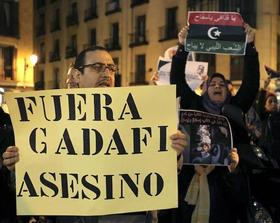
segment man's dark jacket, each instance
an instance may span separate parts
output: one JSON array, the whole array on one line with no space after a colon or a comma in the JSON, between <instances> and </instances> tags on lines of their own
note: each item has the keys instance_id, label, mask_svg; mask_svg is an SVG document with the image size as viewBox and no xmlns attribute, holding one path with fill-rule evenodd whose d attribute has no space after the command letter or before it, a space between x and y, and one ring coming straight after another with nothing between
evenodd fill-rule
<instances>
[{"instance_id":1,"label":"man's dark jacket","mask_svg":"<svg viewBox=\"0 0 280 223\"><path fill-rule=\"evenodd\" d=\"M10 117L7 113L6 114L0 106L0 223L3 222L12 222L10 223L16 222L16 210L15 193L15 189L12 181L12 174L7 168L2 165L2 155L5 151L8 146L13 145L14 145L14 136L11 122Z\"/></svg>"}]
</instances>

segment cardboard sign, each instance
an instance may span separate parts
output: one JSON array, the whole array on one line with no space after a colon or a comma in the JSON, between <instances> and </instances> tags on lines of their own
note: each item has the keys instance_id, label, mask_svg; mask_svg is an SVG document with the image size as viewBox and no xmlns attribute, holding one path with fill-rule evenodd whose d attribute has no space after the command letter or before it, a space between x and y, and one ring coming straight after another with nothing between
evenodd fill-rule
<instances>
[{"instance_id":1,"label":"cardboard sign","mask_svg":"<svg viewBox=\"0 0 280 223\"><path fill-rule=\"evenodd\" d=\"M146 86L144 87L105 88L53 90L7 94L7 101L15 132L16 144L19 148L20 160L16 167L16 181L17 215L98 215L173 208L177 206L177 175L176 152L171 148L169 136L176 132L176 99L174 86Z\"/></svg>"}]
</instances>

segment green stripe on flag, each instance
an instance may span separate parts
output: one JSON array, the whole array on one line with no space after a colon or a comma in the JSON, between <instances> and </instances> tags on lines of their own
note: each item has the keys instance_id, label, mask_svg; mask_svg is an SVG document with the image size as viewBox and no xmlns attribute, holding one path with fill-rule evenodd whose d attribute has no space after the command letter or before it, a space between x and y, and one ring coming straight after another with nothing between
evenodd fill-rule
<instances>
[{"instance_id":1,"label":"green stripe on flag","mask_svg":"<svg viewBox=\"0 0 280 223\"><path fill-rule=\"evenodd\" d=\"M212 40L192 39L188 39L187 38L185 47L186 51L190 52L190 51L206 53L221 54L241 55L245 55L245 43L243 42L222 41L216 40Z\"/></svg>"}]
</instances>

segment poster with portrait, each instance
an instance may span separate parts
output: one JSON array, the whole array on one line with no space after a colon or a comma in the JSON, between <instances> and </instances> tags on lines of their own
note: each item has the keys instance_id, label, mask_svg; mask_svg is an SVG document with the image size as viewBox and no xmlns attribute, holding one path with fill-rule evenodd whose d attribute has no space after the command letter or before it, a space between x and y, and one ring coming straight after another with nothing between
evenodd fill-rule
<instances>
[{"instance_id":1,"label":"poster with portrait","mask_svg":"<svg viewBox=\"0 0 280 223\"><path fill-rule=\"evenodd\" d=\"M206 165L227 166L229 163L228 154L233 145L232 144L232 133L230 124L227 118L223 116L219 115L214 115L209 113L193 110L187 110L179 109L179 129L187 135L188 144L183 154L184 160L184 164L192 164L190 165L199 164Z\"/></svg>"},{"instance_id":2,"label":"poster with portrait","mask_svg":"<svg viewBox=\"0 0 280 223\"><path fill-rule=\"evenodd\" d=\"M208 67L208 63L206 62L193 61L189 61L186 63L185 72L185 79L189 86L193 91L197 89L203 82L207 80Z\"/></svg>"}]
</instances>

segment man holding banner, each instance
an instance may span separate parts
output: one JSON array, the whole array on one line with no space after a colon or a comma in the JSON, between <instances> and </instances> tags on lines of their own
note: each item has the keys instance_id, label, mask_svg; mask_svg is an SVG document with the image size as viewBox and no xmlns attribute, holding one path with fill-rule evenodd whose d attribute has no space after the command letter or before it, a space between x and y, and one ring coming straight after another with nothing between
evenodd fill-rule
<instances>
[{"instance_id":1,"label":"man holding banner","mask_svg":"<svg viewBox=\"0 0 280 223\"><path fill-rule=\"evenodd\" d=\"M108 92L101 89L108 87L114 87L115 77L115 73L117 69L114 63L110 54L102 47L95 47L86 49L80 53L77 57L75 62L74 67L69 74L69 78L68 82L69 86L76 88L98 88L103 92L102 96L105 95L105 106L101 108L107 111L103 113L107 114L101 116L99 112L94 113L93 118L96 125L99 123L104 124L107 120L107 127L104 131L110 132L113 127L112 120L117 116L113 116L113 110L108 106L114 98L109 98ZM108 222L112 223L116 222L120 222L141 223L145 221L145 215L140 214L124 215L112 215L97 217L91 217L90 210L90 206L85 207L77 206L77 203L73 203L76 208L75 212L72 212L71 213L71 208L74 211L73 207L70 208L69 203L74 201L65 199L61 202L66 206L65 212L59 212L56 207L54 210L53 208L51 213L58 213L56 215L64 214L69 215L69 217L58 216L56 220L57 223L61 223L88 222L94 223L95 222L103 223ZM132 128L134 136L134 147L130 148L125 146L125 141L122 142L120 137L122 132L115 129L110 143L104 155L114 155L116 161L120 161L116 165L127 167L124 161L126 157L122 155L127 155L129 151L124 149L128 148L133 150L132 154L133 154L140 154L143 158L145 154L140 150L141 146L136 143L142 138L138 137L137 128ZM93 165L90 167L98 169L105 168L104 166L110 166L104 164L104 161L102 166L98 166L96 157L92 155L99 153L98 155L101 156L101 150L107 139L103 138L98 129L93 129L95 134L94 136L100 140L96 140L96 150L94 154L91 154L89 150L89 137L85 137L90 133L83 126L83 138L86 142L82 144L81 148L83 148L83 154L77 154L80 155L84 155L83 160L89 164L93 162L97 165ZM83 105L82 103L85 99L87 95L82 95L82 91L78 91L78 89L73 89L73 92L77 92L80 100L74 108L74 110L78 113L74 113L70 108L65 112L70 112L69 118L75 120L75 118L83 122L83 118L80 117L82 113L81 111L82 108L88 112L91 109L99 110L95 107L98 103L98 98L97 89L94 93L92 89L87 89L90 90L89 96L94 96L93 104L89 101ZM118 119L118 120L122 121L127 114L131 115L132 119L140 119L150 113L139 109L136 105L137 105L136 100L133 96L133 89L130 89L131 93L128 94L125 105ZM74 148L76 149L75 144L82 140L81 138L76 138L71 143L71 138L69 138L71 132L66 129L63 134L63 137L59 144L59 148L55 153L59 155L65 150L73 156L67 156L70 157L70 162L68 167L71 171L75 171L75 164L71 163L71 159L80 151L75 151ZM121 197L119 197L113 194L112 180L114 179L113 175L108 175L104 175L107 182L104 187L106 187L107 191L103 196L105 196L105 201L108 200L107 204L108 203L112 203L111 207L122 206L115 203L119 198L125 198L122 190ZM171 141L171 145L177 152L178 155L182 152L186 145L186 138L184 134L180 132L178 132L170 137ZM16 147L9 147L3 155L4 163L12 169L14 169L14 166L17 161L19 156ZM98 188L93 185L88 180L89 175L83 175L79 186L83 186L87 189L91 189L92 192L95 191L96 196L100 197L100 194L104 188ZM34 140L34 146L31 145L31 149L38 155L40 154L49 152L50 149L47 151L46 147L40 152L36 150L40 150L40 145L36 148L36 140ZM152 159L159 159L160 157L156 155L166 151L164 141L161 141L159 151L155 151L155 155ZM94 207L101 213L107 211L109 213L124 213L122 207L117 207L119 208L117 212L113 212L109 210L102 210L102 207L98 207ZM24 180L20 189L18 193L21 197L27 190L23 190L22 188L27 186L27 189L30 189L31 187L28 188L27 181ZM76 215L72 213L77 213L78 208L80 208L82 212L84 208L89 212L83 212L80 214L84 217L80 217L70 216L71 215ZM128 179L129 175L127 174L118 174L125 178L123 183L129 182L130 184L135 182L131 182L132 179ZM83 197L87 199L88 195L86 193L87 190L82 189L81 193L78 193L75 195ZM59 119L63 118L64 112L60 111L53 114L57 117L54 119ZM153 135L157 135L157 133L152 131L151 127L145 127L148 134L145 134L149 137L153 132ZM139 168L145 169L153 163L146 161L148 162L141 162L143 165ZM67 186L65 183L67 175L61 172L57 177L65 178L62 182ZM82 122L75 122L76 127L74 131L76 131L75 137L78 137L78 126ZM37 212L33 210L26 210L28 211L32 211L36 214L43 215L47 215L41 211L40 207ZM72 104L75 103L73 97L68 95L71 93L69 91L66 95ZM165 132L169 134L169 133L165 131L165 126L158 126L161 134ZM143 141L142 145L143 144L147 145L150 139L146 137ZM70 191L65 192L61 194L68 198L75 198L68 196ZM129 126L124 125L123 127L128 135L129 130ZM128 212L133 212L135 210L145 210L142 208L132 210L130 206L125 208L130 208ZM176 101L174 96L174 110L174 114L176 114ZM138 188L133 187L133 193L138 194ZM30 135L30 140L36 133L37 129L34 129L33 134ZM112 174L113 174L117 166L111 166ZM166 187L172 184L176 184L174 180L170 183L166 183ZM77 179L78 174L74 173L69 173ZM151 181L147 180L144 186L148 186ZM122 100L122 97L118 97L118 103L120 104ZM44 95L42 96L43 91L38 93L39 97L44 97ZM23 119L28 120L28 117L23 114ZM162 198L163 200L171 191L165 194ZM118 154L113 153L112 149L117 150ZM56 108L57 111L64 107L62 106ZM128 174L132 171L126 167ZM44 178L45 173L41 174L41 179ZM56 185L52 185L52 189L55 186L55 192L57 189ZM142 90L138 86L136 90L137 91ZM138 180L139 173L136 172L136 176ZM29 190L29 193L36 192L33 190ZM64 147L60 147L62 143L65 143ZM176 196L177 192L173 192L173 196ZM63 127L59 125L58 131ZM28 176L26 171L24 179ZM169 169L169 164L164 164ZM101 184L104 179L100 178ZM34 197L37 196L36 193L33 193ZM61 102L57 97L57 102ZM32 104L32 106L35 106L39 104ZM176 168L175 170L171 170L172 172L176 172ZM62 192L66 189L62 187ZM85 107L80 108L81 104ZM97 180L98 175L94 176ZM72 179L69 184L74 182ZM71 81L75 81L75 83L70 83ZM89 109L87 110L86 109L87 104ZM85 155L91 155L91 157L89 156L85 157ZM25 110L25 106L21 109ZM96 126L92 124L93 127L96 128ZM96 151L99 147L100 151ZM138 155L138 159L142 158ZM72 191L74 186L68 185L72 187ZM92 205L93 201L92 200L90 204ZM37 96L33 98L36 100ZM49 121L51 119L45 118ZM174 126L176 127L175 122L174 121ZM47 204L42 203L43 206ZM147 202L145 206L149 205ZM168 89L171 87L168 85ZM36 96L36 92L33 94ZM33 108L37 110L37 107ZM53 157L57 156L53 154ZM154 207L148 207L151 209ZM165 91L167 88L162 90ZM163 164L162 166L164 168L165 168ZM33 165L36 167L36 164ZM45 191L44 193L46 198ZM130 111L130 113L126 112ZM102 120L102 118L106 120ZM55 137L56 133L53 137ZM21 162L23 162L23 158ZM35 206L32 208L36 208ZM158 175L155 176L159 177ZM103 214L96 214L101 215Z\"/></svg>"}]
</instances>

